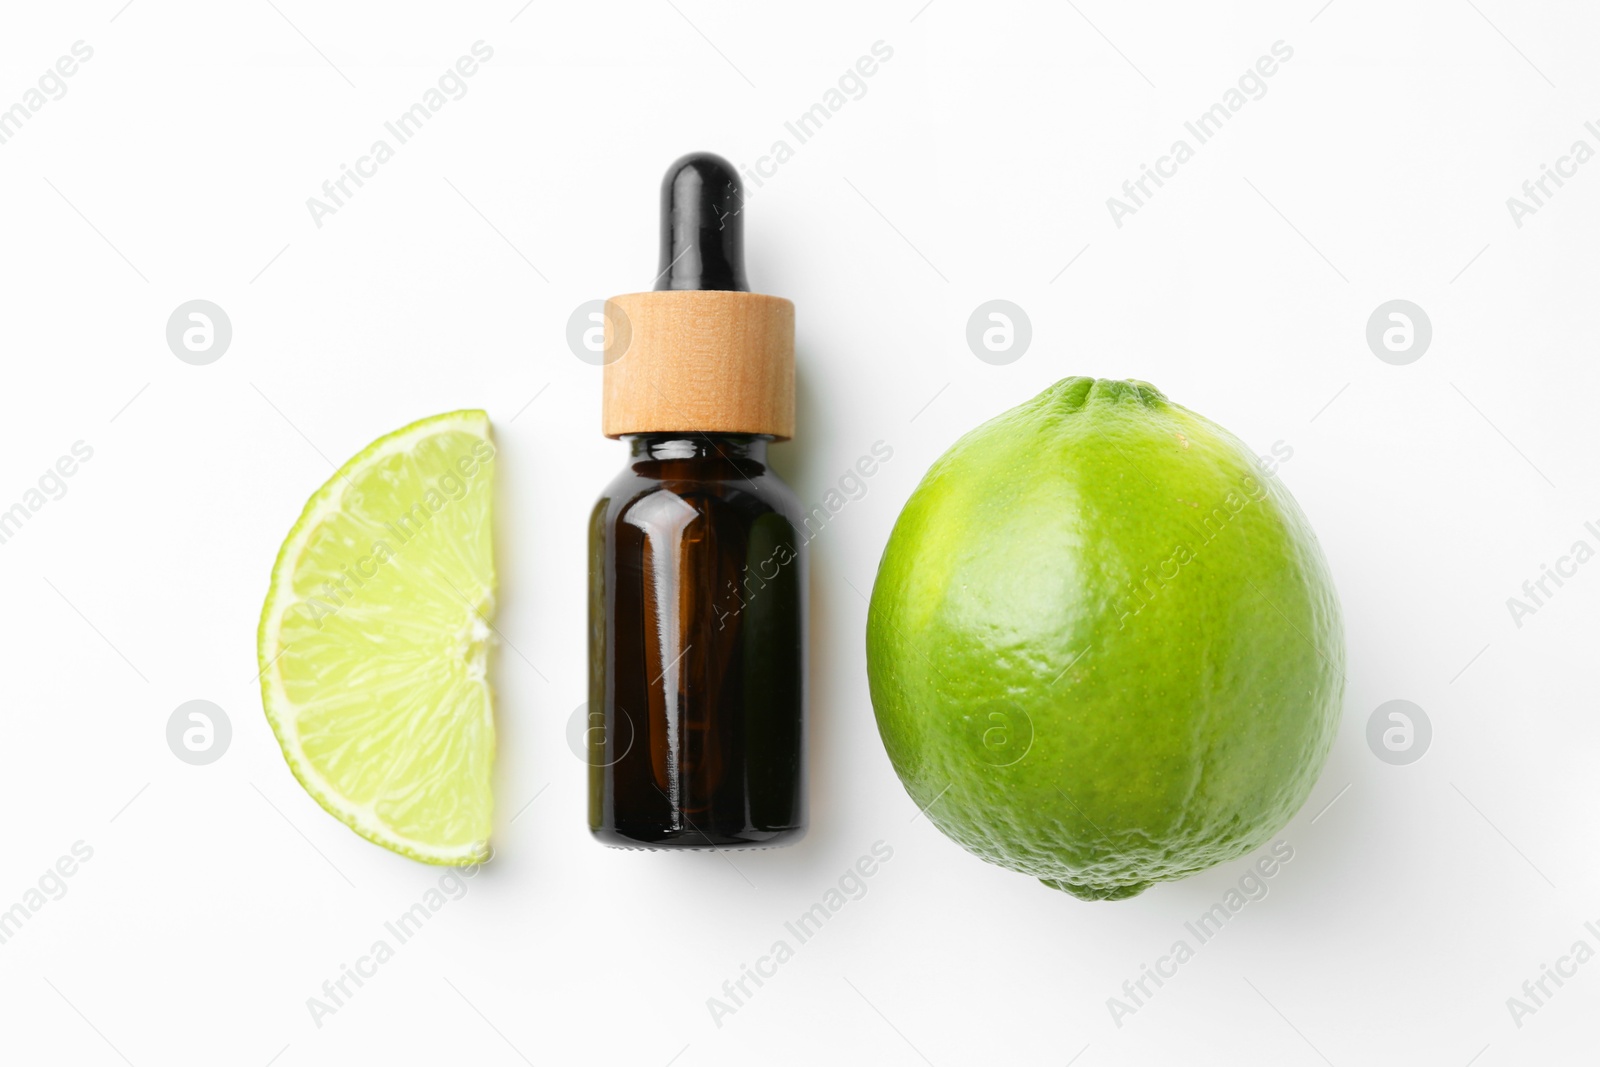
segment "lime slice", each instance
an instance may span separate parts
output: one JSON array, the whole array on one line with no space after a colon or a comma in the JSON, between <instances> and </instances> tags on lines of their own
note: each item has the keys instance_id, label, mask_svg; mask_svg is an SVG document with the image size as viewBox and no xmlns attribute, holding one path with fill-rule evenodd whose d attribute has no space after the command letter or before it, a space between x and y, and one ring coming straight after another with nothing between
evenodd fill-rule
<instances>
[{"instance_id":1,"label":"lime slice","mask_svg":"<svg viewBox=\"0 0 1600 1067\"><path fill-rule=\"evenodd\" d=\"M346 464L312 496L278 553L260 623L258 645L264 709L295 777L325 809L371 841L422 862L462 866L487 859L492 810L491 776L495 745L492 693L486 672L495 583L491 525L494 451L486 412L466 409L423 419L375 441Z\"/></svg>"}]
</instances>

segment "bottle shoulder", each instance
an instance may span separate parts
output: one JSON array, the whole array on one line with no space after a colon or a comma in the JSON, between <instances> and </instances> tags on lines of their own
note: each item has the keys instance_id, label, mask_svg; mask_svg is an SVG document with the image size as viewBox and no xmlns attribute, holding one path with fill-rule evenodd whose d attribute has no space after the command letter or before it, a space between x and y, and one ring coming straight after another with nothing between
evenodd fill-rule
<instances>
[{"instance_id":1,"label":"bottle shoulder","mask_svg":"<svg viewBox=\"0 0 1600 1067\"><path fill-rule=\"evenodd\" d=\"M663 491L671 493L698 510L745 513L752 519L767 513L778 513L795 525L799 523L802 511L798 497L791 487L768 467L754 473L723 469L692 472L641 470L639 465L628 465L603 490L595 505L594 519L610 523L621 521L641 501Z\"/></svg>"}]
</instances>

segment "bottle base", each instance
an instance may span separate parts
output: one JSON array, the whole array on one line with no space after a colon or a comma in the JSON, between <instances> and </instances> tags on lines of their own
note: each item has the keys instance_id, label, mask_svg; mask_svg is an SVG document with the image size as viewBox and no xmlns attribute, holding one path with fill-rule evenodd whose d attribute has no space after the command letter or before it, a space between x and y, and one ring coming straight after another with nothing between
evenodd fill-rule
<instances>
[{"instance_id":1,"label":"bottle base","mask_svg":"<svg viewBox=\"0 0 1600 1067\"><path fill-rule=\"evenodd\" d=\"M806 826L774 830L741 830L730 832L703 831L691 829L623 828L591 828L591 833L598 842L611 848L646 851L719 851L771 849L787 847L798 842L805 836Z\"/></svg>"}]
</instances>

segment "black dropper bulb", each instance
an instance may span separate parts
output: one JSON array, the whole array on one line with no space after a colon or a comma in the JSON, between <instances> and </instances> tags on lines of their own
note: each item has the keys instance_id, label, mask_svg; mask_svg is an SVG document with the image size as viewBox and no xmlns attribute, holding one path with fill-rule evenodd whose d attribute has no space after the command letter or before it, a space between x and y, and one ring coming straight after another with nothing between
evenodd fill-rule
<instances>
[{"instance_id":1,"label":"black dropper bulb","mask_svg":"<svg viewBox=\"0 0 1600 1067\"><path fill-rule=\"evenodd\" d=\"M715 154L700 152L683 156L669 167L662 183L660 257L656 290L716 290L749 292L744 267L742 227L743 194L741 181L731 164Z\"/></svg>"}]
</instances>

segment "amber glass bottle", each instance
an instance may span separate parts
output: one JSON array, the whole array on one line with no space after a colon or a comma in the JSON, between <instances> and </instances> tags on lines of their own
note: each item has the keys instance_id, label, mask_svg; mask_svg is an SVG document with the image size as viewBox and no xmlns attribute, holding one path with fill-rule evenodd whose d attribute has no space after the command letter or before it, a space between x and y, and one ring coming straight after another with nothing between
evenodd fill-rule
<instances>
[{"instance_id":1,"label":"amber glass bottle","mask_svg":"<svg viewBox=\"0 0 1600 1067\"><path fill-rule=\"evenodd\" d=\"M742 263L742 197L733 169L714 155L696 154L675 162L663 183L662 270L656 290L608 301L605 432L629 444L629 463L596 503L590 526L589 822L594 836L608 845L639 848L771 847L796 841L805 831L806 566L801 510L795 495L767 466L767 443L793 434L793 307L788 301L747 292Z\"/></svg>"}]
</instances>

